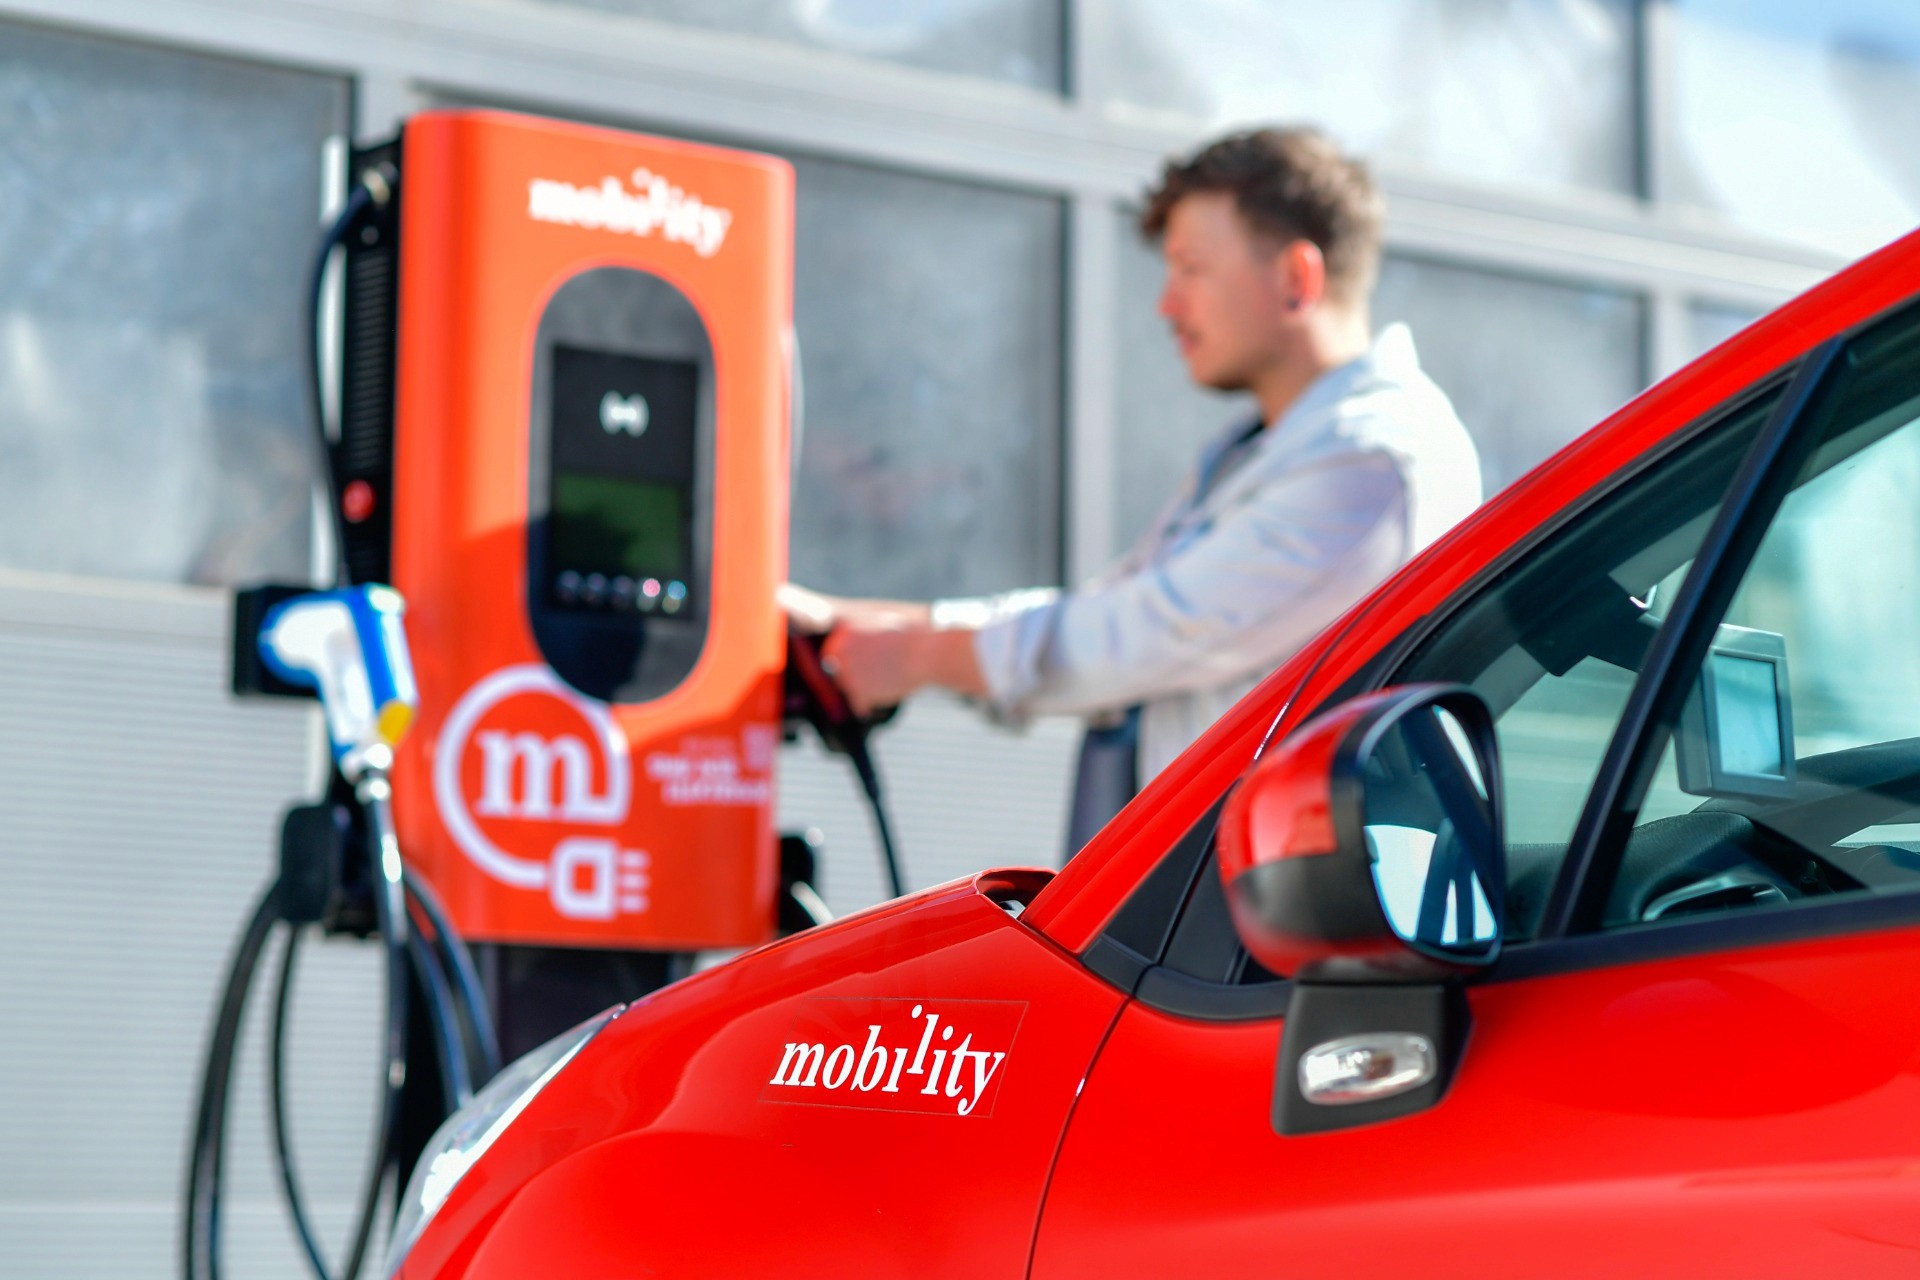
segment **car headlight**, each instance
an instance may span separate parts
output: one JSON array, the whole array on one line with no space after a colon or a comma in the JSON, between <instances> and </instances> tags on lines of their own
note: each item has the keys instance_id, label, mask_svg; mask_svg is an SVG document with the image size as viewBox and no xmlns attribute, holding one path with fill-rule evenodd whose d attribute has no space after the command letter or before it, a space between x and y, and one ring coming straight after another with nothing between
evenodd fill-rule
<instances>
[{"instance_id":1,"label":"car headlight","mask_svg":"<svg viewBox=\"0 0 1920 1280\"><path fill-rule=\"evenodd\" d=\"M540 1092L594 1036L626 1007L618 1005L535 1049L508 1065L463 1107L447 1118L423 1149L400 1201L383 1274L391 1277L458 1182Z\"/></svg>"}]
</instances>

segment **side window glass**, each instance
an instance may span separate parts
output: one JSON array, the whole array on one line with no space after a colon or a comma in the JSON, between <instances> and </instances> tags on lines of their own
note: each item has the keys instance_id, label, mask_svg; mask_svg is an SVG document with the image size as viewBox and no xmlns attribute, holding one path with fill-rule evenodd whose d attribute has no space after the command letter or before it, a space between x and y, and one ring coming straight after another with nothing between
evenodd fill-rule
<instances>
[{"instance_id":1,"label":"side window glass","mask_svg":"<svg viewBox=\"0 0 1920 1280\"><path fill-rule=\"evenodd\" d=\"M1495 715L1506 792L1509 869L1507 937L1532 937L1588 792L1659 621L1661 592L1682 577L1724 496L1734 472L1779 393L1777 386L1734 410L1721 422L1624 482L1537 547L1448 619L1384 682L1449 681L1471 685L1487 700Z\"/></svg>"},{"instance_id":2,"label":"side window glass","mask_svg":"<svg viewBox=\"0 0 1920 1280\"><path fill-rule=\"evenodd\" d=\"M1738 466L1779 393L1776 386L1754 397L1650 467L1631 477L1536 547L1439 626L1382 685L1428 680L1470 684L1490 702L1501 750L1509 845L1507 938L1531 938L1598 766L1660 619L1658 603L1682 578ZM1210 848L1163 957L1166 967L1201 981L1248 985L1276 980L1238 946Z\"/></svg>"},{"instance_id":3,"label":"side window glass","mask_svg":"<svg viewBox=\"0 0 1920 1280\"><path fill-rule=\"evenodd\" d=\"M1920 888L1920 506L1920 322L1898 317L1855 343L1852 373L1805 430L1817 434L1819 445L1773 520L1690 685L1691 691L1643 797L1603 913L1604 928L1834 895Z\"/></svg>"}]
</instances>

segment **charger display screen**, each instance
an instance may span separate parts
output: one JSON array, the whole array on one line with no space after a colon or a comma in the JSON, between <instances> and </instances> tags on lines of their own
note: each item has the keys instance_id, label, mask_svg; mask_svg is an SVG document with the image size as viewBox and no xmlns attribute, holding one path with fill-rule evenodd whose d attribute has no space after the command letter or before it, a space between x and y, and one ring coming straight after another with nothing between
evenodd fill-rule
<instances>
[{"instance_id":1,"label":"charger display screen","mask_svg":"<svg viewBox=\"0 0 1920 1280\"><path fill-rule=\"evenodd\" d=\"M546 573L548 602L561 608L614 613L684 614L695 608L692 540L695 426L700 370L693 361L655 358L557 345L553 349L552 455Z\"/></svg>"}]
</instances>

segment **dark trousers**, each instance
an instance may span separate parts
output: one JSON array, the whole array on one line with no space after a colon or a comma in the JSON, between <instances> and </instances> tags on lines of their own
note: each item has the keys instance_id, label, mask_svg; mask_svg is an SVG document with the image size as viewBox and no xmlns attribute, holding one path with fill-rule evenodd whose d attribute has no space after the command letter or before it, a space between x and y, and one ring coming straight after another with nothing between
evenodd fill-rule
<instances>
[{"instance_id":1,"label":"dark trousers","mask_svg":"<svg viewBox=\"0 0 1920 1280\"><path fill-rule=\"evenodd\" d=\"M1139 784L1137 759L1140 707L1129 708L1116 724L1089 726L1079 752L1064 855L1070 858L1136 795Z\"/></svg>"}]
</instances>

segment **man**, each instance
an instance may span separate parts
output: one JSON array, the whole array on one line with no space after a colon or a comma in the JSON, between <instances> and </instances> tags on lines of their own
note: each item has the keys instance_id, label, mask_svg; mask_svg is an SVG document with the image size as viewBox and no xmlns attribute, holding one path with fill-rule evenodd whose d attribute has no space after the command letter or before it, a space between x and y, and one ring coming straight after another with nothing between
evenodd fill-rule
<instances>
[{"instance_id":1,"label":"man","mask_svg":"<svg viewBox=\"0 0 1920 1280\"><path fill-rule=\"evenodd\" d=\"M1070 850L1281 661L1480 502L1478 455L1445 396L1420 370L1409 333L1398 324L1371 339L1368 301L1378 271L1383 203L1366 170L1314 130L1289 127L1231 135L1166 168L1141 220L1143 234L1160 242L1168 273L1159 304L1195 383L1254 395L1261 417L1227 431L1204 451L1194 475L1132 550L1103 576L1069 592L1043 589L928 604L831 598L789 586L783 599L800 625L831 631L823 656L857 709L892 704L929 685L983 700L1003 719L1061 713L1097 717L1083 754ZM1117 781L1100 761L1120 761Z\"/></svg>"}]
</instances>

